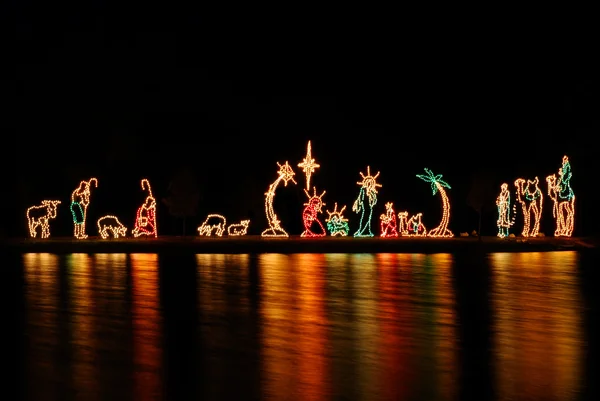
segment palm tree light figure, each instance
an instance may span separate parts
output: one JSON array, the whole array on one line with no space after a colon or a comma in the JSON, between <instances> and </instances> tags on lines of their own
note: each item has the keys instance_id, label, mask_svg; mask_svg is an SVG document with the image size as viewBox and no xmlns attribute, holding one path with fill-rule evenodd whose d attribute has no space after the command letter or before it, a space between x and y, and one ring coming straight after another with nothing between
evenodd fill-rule
<instances>
[{"instance_id":1,"label":"palm tree light figure","mask_svg":"<svg viewBox=\"0 0 600 401\"><path fill-rule=\"evenodd\" d=\"M432 191L434 196L439 192L442 198L442 204L443 210L441 222L437 227L429 231L428 236L431 237L453 237L454 235L447 227L449 222L450 212L450 206L449 199L445 190L445 188L451 189L450 185L441 179L442 174L434 175L432 171L426 168L425 169L425 175L418 174L417 177L431 184Z\"/></svg>"}]
</instances>

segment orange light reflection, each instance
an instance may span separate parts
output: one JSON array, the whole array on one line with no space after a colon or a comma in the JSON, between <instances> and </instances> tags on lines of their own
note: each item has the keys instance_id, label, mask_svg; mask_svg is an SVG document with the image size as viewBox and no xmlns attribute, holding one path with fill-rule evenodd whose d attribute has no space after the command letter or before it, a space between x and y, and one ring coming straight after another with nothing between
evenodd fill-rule
<instances>
[{"instance_id":1,"label":"orange light reflection","mask_svg":"<svg viewBox=\"0 0 600 401\"><path fill-rule=\"evenodd\" d=\"M576 399L581 385L583 356L582 352L583 344L581 313L583 307L578 290L577 273L577 254L573 252L545 252L547 253L491 254L493 274L495 323L495 357L497 361L498 400L510 400L518 398L553 400Z\"/></svg>"},{"instance_id":2,"label":"orange light reflection","mask_svg":"<svg viewBox=\"0 0 600 401\"><path fill-rule=\"evenodd\" d=\"M47 390L54 387L52 382L56 369L54 358L59 341L59 333L57 329L60 287L57 283L59 271L59 259L56 255L45 253L28 253L23 255L24 274L26 287L25 295L27 306L27 330L29 338L43 339L45 346L39 346L39 342L30 344L30 352L27 357L31 358L30 365L36 367L28 373L29 380L37 385L27 387L28 398L38 400L46 399L49 395Z\"/></svg>"},{"instance_id":3,"label":"orange light reflection","mask_svg":"<svg viewBox=\"0 0 600 401\"><path fill-rule=\"evenodd\" d=\"M159 399L162 393L161 371L162 351L161 343L162 321L159 306L158 254L131 254L132 296L133 346L134 376L134 398L141 401L155 399Z\"/></svg>"}]
</instances>

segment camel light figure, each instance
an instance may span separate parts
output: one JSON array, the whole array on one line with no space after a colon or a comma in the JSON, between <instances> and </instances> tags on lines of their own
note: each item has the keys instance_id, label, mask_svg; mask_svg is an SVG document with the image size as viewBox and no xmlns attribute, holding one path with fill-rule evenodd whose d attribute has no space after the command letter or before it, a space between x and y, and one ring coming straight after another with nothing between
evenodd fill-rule
<instances>
[{"instance_id":1,"label":"camel light figure","mask_svg":"<svg viewBox=\"0 0 600 401\"><path fill-rule=\"evenodd\" d=\"M277 164L279 167L278 176L276 180L269 186L268 191L264 194L266 195L265 202L265 207L266 217L270 228L265 229L261 234L262 237L289 237L289 234L281 227L280 222L273 208L273 203L277 187L283 181L286 187L289 181L291 181L295 184L297 184L293 177L296 175L287 161L282 166L278 161Z\"/></svg>"},{"instance_id":2,"label":"camel light figure","mask_svg":"<svg viewBox=\"0 0 600 401\"><path fill-rule=\"evenodd\" d=\"M553 216L556 222L556 228L554 236L560 236L571 237L574 227L575 201L575 196L570 184L570 180L572 176L571 169L568 157L564 155L562 166L558 172L558 177L553 174L545 178L548 185L548 195L553 202Z\"/></svg>"},{"instance_id":3,"label":"camel light figure","mask_svg":"<svg viewBox=\"0 0 600 401\"><path fill-rule=\"evenodd\" d=\"M535 237L539 235L540 222L542 213L543 199L543 195L538 185L540 180L536 176L534 180L519 178L515 182L517 197L517 201L521 204L522 208L524 223L522 234L523 237Z\"/></svg>"},{"instance_id":4,"label":"camel light figure","mask_svg":"<svg viewBox=\"0 0 600 401\"><path fill-rule=\"evenodd\" d=\"M432 171L426 168L425 169L425 175L418 174L417 177L431 184L432 192L434 196L439 192L442 199L442 219L437 227L429 231L427 235L430 237L452 237L455 235L446 227L448 227L450 215L450 203L445 188L451 189L449 184L442 180L442 174L434 175Z\"/></svg>"}]
</instances>

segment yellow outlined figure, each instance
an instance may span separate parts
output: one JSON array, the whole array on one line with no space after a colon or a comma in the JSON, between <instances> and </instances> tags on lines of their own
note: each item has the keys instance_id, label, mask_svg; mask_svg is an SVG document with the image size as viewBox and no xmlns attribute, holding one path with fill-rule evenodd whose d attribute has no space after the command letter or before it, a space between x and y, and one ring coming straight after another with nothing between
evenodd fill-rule
<instances>
[{"instance_id":1,"label":"yellow outlined figure","mask_svg":"<svg viewBox=\"0 0 600 401\"><path fill-rule=\"evenodd\" d=\"M37 227L41 227L41 238L46 240L50 235L50 228L49 221L57 217L57 208L61 201L55 200L43 200L41 204L29 207L26 212L26 216L28 221L28 225L29 233L31 238L36 238L37 232L36 233Z\"/></svg>"},{"instance_id":2,"label":"yellow outlined figure","mask_svg":"<svg viewBox=\"0 0 600 401\"><path fill-rule=\"evenodd\" d=\"M314 158L312 158L311 151L311 141L309 141L307 147L307 152L305 157L302 162L298 164L298 167L301 167L306 177L306 190L310 190L310 183L311 175L314 173L315 169L320 167L320 165L316 163Z\"/></svg>"},{"instance_id":3,"label":"yellow outlined figure","mask_svg":"<svg viewBox=\"0 0 600 401\"><path fill-rule=\"evenodd\" d=\"M546 178L548 185L548 195L554 201L553 216L556 221L556 228L554 236L562 236L571 237L574 227L575 201L575 196L570 184L570 180L572 176L571 169L568 157L564 155L561 167L558 172L558 178L553 174Z\"/></svg>"},{"instance_id":4,"label":"yellow outlined figure","mask_svg":"<svg viewBox=\"0 0 600 401\"><path fill-rule=\"evenodd\" d=\"M522 208L524 223L522 234L523 237L535 237L539 234L540 222L542 213L543 199L543 195L538 185L540 180L536 176L534 180L526 180L522 178L517 179L515 182L517 197L517 201L521 204Z\"/></svg>"},{"instance_id":5,"label":"yellow outlined figure","mask_svg":"<svg viewBox=\"0 0 600 401\"><path fill-rule=\"evenodd\" d=\"M86 181L81 181L78 187L72 192L70 208L73 217L74 229L74 236L78 239L85 239L89 236L86 233L86 229L87 209L89 205L91 192L90 191L92 184L97 188L98 182L97 178L93 177Z\"/></svg>"},{"instance_id":6,"label":"yellow outlined figure","mask_svg":"<svg viewBox=\"0 0 600 401\"><path fill-rule=\"evenodd\" d=\"M287 160L282 166L278 161L277 164L279 166L278 177L269 187L268 191L266 192L265 205L266 218L268 219L269 228L264 230L261 235L263 237L289 237L289 234L280 226L280 222L274 210L273 205L276 190L281 181L283 181L286 187L289 180L296 184L297 184L293 177L295 174Z\"/></svg>"}]
</instances>

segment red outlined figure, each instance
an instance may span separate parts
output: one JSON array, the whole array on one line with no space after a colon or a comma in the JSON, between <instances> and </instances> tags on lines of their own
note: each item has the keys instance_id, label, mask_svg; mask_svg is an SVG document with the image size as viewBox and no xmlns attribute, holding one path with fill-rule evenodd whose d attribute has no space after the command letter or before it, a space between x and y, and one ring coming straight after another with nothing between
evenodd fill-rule
<instances>
[{"instance_id":1,"label":"red outlined figure","mask_svg":"<svg viewBox=\"0 0 600 401\"><path fill-rule=\"evenodd\" d=\"M149 181L145 178L141 180L141 186L142 190L146 190L148 194L143 204L138 209L136 215L135 226L132 231L132 235L137 238L143 235L157 238L156 208L156 201L153 196L151 187Z\"/></svg>"},{"instance_id":2,"label":"red outlined figure","mask_svg":"<svg viewBox=\"0 0 600 401\"><path fill-rule=\"evenodd\" d=\"M315 187L313 187L313 193L312 197L306 189L304 191L308 198L308 202L304 204L305 207L302 214L303 222L305 230L302 232L301 237L319 237L326 236L326 231L324 226L318 218L318 214L322 213L322 207L326 204L322 202L322 198L326 192L325 190L320 196L317 196Z\"/></svg>"},{"instance_id":3,"label":"red outlined figure","mask_svg":"<svg viewBox=\"0 0 600 401\"><path fill-rule=\"evenodd\" d=\"M395 213L393 209L393 202L389 202L385 204L386 209L386 213L380 215L381 237L398 237L397 225L397 221Z\"/></svg>"}]
</instances>

